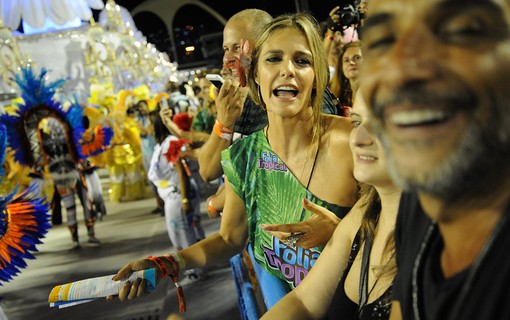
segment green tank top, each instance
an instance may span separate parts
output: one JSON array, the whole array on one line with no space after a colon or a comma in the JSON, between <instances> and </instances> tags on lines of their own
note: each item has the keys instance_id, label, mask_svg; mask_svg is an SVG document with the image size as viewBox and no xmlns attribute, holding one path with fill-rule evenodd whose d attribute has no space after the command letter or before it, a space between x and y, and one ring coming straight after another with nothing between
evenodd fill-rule
<instances>
[{"instance_id":1,"label":"green tank top","mask_svg":"<svg viewBox=\"0 0 510 320\"><path fill-rule=\"evenodd\" d=\"M284 281L292 288L298 285L304 278L314 264L324 247L318 247L307 249L297 247L293 249L259 228L259 224L277 224L294 223L308 219L312 214L304 209L301 202L303 197L335 213L339 218L343 218L351 207L343 207L323 201L308 191L291 172L272 149L262 131L258 131L234 143L229 149L222 150L222 164L224 172L233 190L244 202L248 218L248 224L249 240L253 248L256 261L267 271Z\"/></svg>"}]
</instances>

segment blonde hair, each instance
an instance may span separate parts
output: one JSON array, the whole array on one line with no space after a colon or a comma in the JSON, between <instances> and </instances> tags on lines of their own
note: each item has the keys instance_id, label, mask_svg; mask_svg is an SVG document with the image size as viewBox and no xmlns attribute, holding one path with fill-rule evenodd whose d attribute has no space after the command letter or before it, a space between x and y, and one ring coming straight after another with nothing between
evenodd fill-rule
<instances>
[{"instance_id":1,"label":"blonde hair","mask_svg":"<svg viewBox=\"0 0 510 320\"><path fill-rule=\"evenodd\" d=\"M258 40L255 44L252 56L252 65L249 70L248 83L250 91L250 97L260 106L265 106L259 93L259 86L255 81L255 75L257 70L261 47L275 31L283 29L292 28L301 31L306 38L312 54L315 78L314 89L312 92L311 101L313 112L313 123L311 135L314 141L318 141L321 133L321 117L324 91L328 83L328 66L325 52L322 43L319 26L315 18L308 13L302 12L291 14L285 14L276 18L266 26Z\"/></svg>"}]
</instances>

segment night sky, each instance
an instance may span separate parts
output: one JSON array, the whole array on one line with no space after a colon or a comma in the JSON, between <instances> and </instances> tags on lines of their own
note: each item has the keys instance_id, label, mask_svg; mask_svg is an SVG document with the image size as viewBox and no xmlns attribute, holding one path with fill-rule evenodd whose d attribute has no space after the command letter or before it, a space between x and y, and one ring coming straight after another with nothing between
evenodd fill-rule
<instances>
[{"instance_id":1,"label":"night sky","mask_svg":"<svg viewBox=\"0 0 510 320\"><path fill-rule=\"evenodd\" d=\"M222 48L221 44L222 38L221 34L223 26L208 14L195 6L182 6L174 20L173 24L174 42L170 37L163 22L158 17L151 13L140 13L133 17L137 28L142 32L149 42L154 44L159 51L165 52L169 55L171 60L177 62L179 69L186 69L198 67L221 67ZM225 19L246 8L256 8L264 10L274 16L284 13L297 12L297 5L301 9L311 12L319 21L325 20L333 7L346 0L275 0L204 0L202 1L222 15ZM116 0L117 4L131 10L145 0ZM192 52L184 50L191 45L196 49Z\"/></svg>"},{"instance_id":2,"label":"night sky","mask_svg":"<svg viewBox=\"0 0 510 320\"><path fill-rule=\"evenodd\" d=\"M237 12L247 8L258 8L266 11L273 15L273 16L287 12L292 12L296 11L296 2L304 4L309 7L309 11L319 20L325 19L332 8L337 5L344 2L345 0L272 0L203 0L201 1L220 13L227 19ZM116 3L130 10L132 9L145 0L116 0Z\"/></svg>"}]
</instances>

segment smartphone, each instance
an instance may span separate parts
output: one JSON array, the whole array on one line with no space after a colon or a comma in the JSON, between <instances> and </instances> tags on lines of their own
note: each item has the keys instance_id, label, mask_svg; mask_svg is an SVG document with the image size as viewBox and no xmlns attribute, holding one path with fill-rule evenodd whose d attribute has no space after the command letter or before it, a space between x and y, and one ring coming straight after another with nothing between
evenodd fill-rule
<instances>
[{"instance_id":1,"label":"smartphone","mask_svg":"<svg viewBox=\"0 0 510 320\"><path fill-rule=\"evenodd\" d=\"M224 82L224 80L220 75L216 74L207 74L206 77L207 81L208 80L219 90Z\"/></svg>"},{"instance_id":2,"label":"smartphone","mask_svg":"<svg viewBox=\"0 0 510 320\"><path fill-rule=\"evenodd\" d=\"M167 109L169 108L168 104L168 100L164 97L160 100L160 105L161 109Z\"/></svg>"}]
</instances>

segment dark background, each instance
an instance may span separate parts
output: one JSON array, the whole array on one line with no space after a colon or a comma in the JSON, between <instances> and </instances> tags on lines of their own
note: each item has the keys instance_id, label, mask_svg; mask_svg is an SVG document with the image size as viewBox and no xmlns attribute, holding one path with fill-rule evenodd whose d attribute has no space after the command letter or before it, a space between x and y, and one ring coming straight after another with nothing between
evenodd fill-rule
<instances>
[{"instance_id":1,"label":"dark background","mask_svg":"<svg viewBox=\"0 0 510 320\"><path fill-rule=\"evenodd\" d=\"M222 33L223 25L203 10L193 5L185 5L179 9L173 22L173 40L169 34L163 22L155 15L149 12L141 12L133 17L137 28L141 31L150 43L154 44L159 51L167 53L172 61L177 62L179 70L204 67L220 67L222 54ZM219 13L227 20L234 14L244 9L251 8L256 8L264 10L274 16L289 12L308 11L319 21L325 20L328 16L331 9L348 1L348 0L241 0L234 1L229 0L201 0ZM116 3L131 11L145 0L116 0ZM196 50L190 53L184 49L189 46L194 46ZM94 12L96 16L100 13Z\"/></svg>"},{"instance_id":2,"label":"dark background","mask_svg":"<svg viewBox=\"0 0 510 320\"><path fill-rule=\"evenodd\" d=\"M249 8L258 8L266 11L273 15L273 16L287 12L293 12L297 11L297 8L311 12L314 16L320 20L326 18L330 10L335 6L347 2L344 0L239 0L235 1L231 0L203 0L201 1L217 11L227 19L238 11ZM144 2L144 0L116 0L117 4L131 10L140 4ZM171 0L166 0L170 2Z\"/></svg>"}]
</instances>

